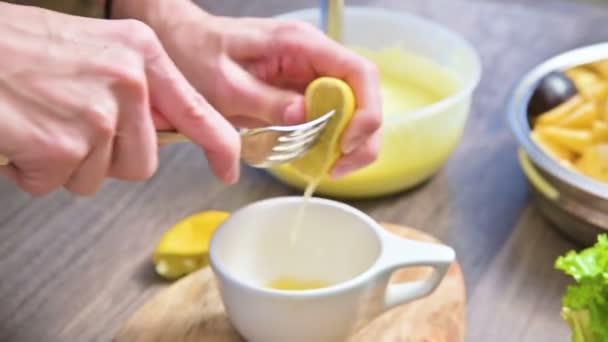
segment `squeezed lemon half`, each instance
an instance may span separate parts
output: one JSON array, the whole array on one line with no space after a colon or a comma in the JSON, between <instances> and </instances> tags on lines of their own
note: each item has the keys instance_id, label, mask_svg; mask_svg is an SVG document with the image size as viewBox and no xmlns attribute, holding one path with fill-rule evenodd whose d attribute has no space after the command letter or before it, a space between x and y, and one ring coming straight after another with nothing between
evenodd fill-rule
<instances>
[{"instance_id":1,"label":"squeezed lemon half","mask_svg":"<svg viewBox=\"0 0 608 342\"><path fill-rule=\"evenodd\" d=\"M179 221L162 236L153 253L153 262L157 273L162 277L168 279L175 279L208 265L208 254L209 242L214 231L223 221L229 217L229 213L224 211L205 211L187 217Z\"/></svg>"},{"instance_id":2,"label":"squeezed lemon half","mask_svg":"<svg viewBox=\"0 0 608 342\"><path fill-rule=\"evenodd\" d=\"M329 172L341 155L340 146L340 141L343 132L353 115L356 107L354 93L347 83L337 78L329 77L319 77L309 84L305 92L306 110L306 121L310 121L326 114L332 110L336 111L327 123L316 144L302 157L290 163L295 172L308 181L316 183Z\"/></svg>"}]
</instances>

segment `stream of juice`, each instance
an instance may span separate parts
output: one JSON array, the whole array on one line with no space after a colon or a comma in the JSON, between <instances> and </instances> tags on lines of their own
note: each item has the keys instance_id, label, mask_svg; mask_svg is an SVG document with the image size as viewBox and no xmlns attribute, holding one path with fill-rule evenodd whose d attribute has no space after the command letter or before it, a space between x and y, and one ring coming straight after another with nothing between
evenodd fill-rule
<instances>
[{"instance_id":1,"label":"stream of juice","mask_svg":"<svg viewBox=\"0 0 608 342\"><path fill-rule=\"evenodd\" d=\"M298 240L298 237L303 226L308 203L320 181L321 177L318 178L308 182L308 183L303 195L304 200L298 208L294 217L293 223L291 227L289 239L290 249L293 251ZM283 275L269 282L267 287L275 289L284 290L297 291L315 289L326 287L331 285L329 283L321 280L307 280L291 276ZM288 258L284 261L289 264ZM288 269L288 267L283 268Z\"/></svg>"},{"instance_id":2,"label":"stream of juice","mask_svg":"<svg viewBox=\"0 0 608 342\"><path fill-rule=\"evenodd\" d=\"M297 211L295 216L293 225L290 232L290 245L292 249L293 249L296 242L304 221L304 218L308 204L308 203L320 181L320 178L308 182L307 186L303 195L304 201L299 207Z\"/></svg>"}]
</instances>

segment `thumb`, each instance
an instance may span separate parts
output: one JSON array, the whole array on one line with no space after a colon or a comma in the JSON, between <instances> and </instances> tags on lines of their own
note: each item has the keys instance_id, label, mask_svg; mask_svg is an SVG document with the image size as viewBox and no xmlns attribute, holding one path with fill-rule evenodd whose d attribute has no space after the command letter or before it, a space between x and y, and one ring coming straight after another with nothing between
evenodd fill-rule
<instances>
[{"instance_id":1,"label":"thumb","mask_svg":"<svg viewBox=\"0 0 608 342\"><path fill-rule=\"evenodd\" d=\"M247 124L258 124L289 125L303 122L305 116L304 112L305 108L303 96L293 91L272 86L259 80L236 64L231 62L223 75L227 75L225 80L229 94L218 93L216 98L220 103L215 106L221 108L223 115L230 121L238 125L239 122Z\"/></svg>"}]
</instances>

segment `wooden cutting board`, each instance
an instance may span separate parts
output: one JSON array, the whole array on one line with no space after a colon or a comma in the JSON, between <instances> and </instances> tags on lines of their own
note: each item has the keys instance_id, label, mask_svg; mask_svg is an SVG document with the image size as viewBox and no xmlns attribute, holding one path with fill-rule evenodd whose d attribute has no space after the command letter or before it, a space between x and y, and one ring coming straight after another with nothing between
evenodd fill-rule
<instances>
[{"instance_id":1,"label":"wooden cutting board","mask_svg":"<svg viewBox=\"0 0 608 342\"><path fill-rule=\"evenodd\" d=\"M232 327L225 313L211 268L207 267L183 278L161 291L134 314L119 331L114 342L193 342L197 341L222 342L231 342L244 341ZM396 307L384 313L365 326L350 338L349 342L389 341L426 342L459 342L465 340L465 326L466 296L463 276L459 264L455 262L437 289L427 297ZM410 239L439 243L437 239L420 231L391 224L382 224L389 231ZM424 278L431 272L425 268L409 268L401 270L393 275L391 282L396 283Z\"/></svg>"}]
</instances>

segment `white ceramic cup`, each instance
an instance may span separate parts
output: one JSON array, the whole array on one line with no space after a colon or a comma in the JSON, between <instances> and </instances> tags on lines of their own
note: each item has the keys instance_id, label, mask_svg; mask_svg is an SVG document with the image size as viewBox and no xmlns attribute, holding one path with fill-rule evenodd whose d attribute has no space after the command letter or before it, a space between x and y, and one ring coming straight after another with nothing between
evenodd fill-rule
<instances>
[{"instance_id":1,"label":"white ceramic cup","mask_svg":"<svg viewBox=\"0 0 608 342\"><path fill-rule=\"evenodd\" d=\"M305 200L301 197L279 197L253 203L234 212L215 232L210 244L210 264L216 275L227 314L236 330L249 342L307 342L342 341L358 327L391 307L422 297L432 292L441 281L455 257L454 249L443 245L419 242L402 238L387 231L366 214L346 204L322 198L310 198L306 204L304 222L292 241L291 237L295 217ZM292 276L302 280L322 280L333 285L324 288L301 291L275 290L266 286L279 276ZM430 266L435 270L427 280L389 286L389 277L396 269L413 266Z\"/></svg>"}]
</instances>

